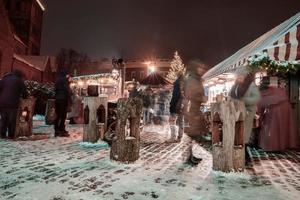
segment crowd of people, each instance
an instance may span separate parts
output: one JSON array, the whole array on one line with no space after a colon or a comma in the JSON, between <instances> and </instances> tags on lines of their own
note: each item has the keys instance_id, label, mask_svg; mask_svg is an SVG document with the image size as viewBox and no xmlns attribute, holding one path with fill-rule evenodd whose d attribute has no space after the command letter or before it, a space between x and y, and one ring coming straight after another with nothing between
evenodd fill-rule
<instances>
[{"instance_id":1,"label":"crowd of people","mask_svg":"<svg viewBox=\"0 0 300 200\"><path fill-rule=\"evenodd\" d=\"M271 86L269 77L264 77L259 87L255 85L255 76L245 68L240 68L235 71L236 77L236 81L229 93L229 97L240 100L245 104L246 112L244 138L245 144L250 145L254 134L253 128L258 132L258 139L257 146L267 151L282 151L288 149L297 147L296 141L296 134L289 99L284 89ZM138 91L136 87L130 92L129 97L137 97L143 99L143 120L144 124L151 123L157 116L170 115L169 121L171 132L171 138L173 142L180 142L185 132L189 137L192 145L193 141L199 142L204 134L209 132L201 107L207 100L203 83L202 76L207 69L205 65L200 62L193 61L188 64L186 74L179 72L177 80L173 84L172 95L169 90L163 91L156 93L149 87L142 91ZM0 82L0 124L1 138L14 138L14 133L16 125L16 120L20 97L26 98L27 94L22 72L15 69L14 71L3 76ZM68 137L69 134L65 127L67 114L71 124L76 123L82 123L82 99L77 90L71 90L70 86L71 78L64 70L59 72L55 85L55 104L56 116L54 124L54 137ZM201 161L201 158L195 158L190 147L190 159L195 163ZM260 116L258 127L253 127L253 124L255 116ZM185 129L187 120L190 127Z\"/></svg>"}]
</instances>

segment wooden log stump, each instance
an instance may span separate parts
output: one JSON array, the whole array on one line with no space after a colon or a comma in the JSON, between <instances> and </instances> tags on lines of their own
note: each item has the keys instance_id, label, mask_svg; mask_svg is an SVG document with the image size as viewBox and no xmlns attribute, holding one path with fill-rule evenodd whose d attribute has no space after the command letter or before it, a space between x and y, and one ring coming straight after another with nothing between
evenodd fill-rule
<instances>
[{"instance_id":1,"label":"wooden log stump","mask_svg":"<svg viewBox=\"0 0 300 200\"><path fill-rule=\"evenodd\" d=\"M32 97L28 97L30 98L20 100L20 104L18 110L16 123L16 127L15 131L14 138L24 137L28 137L32 136L33 118L34 111L36 99Z\"/></svg>"},{"instance_id":2,"label":"wooden log stump","mask_svg":"<svg viewBox=\"0 0 300 200\"><path fill-rule=\"evenodd\" d=\"M114 160L126 163L130 163L135 161L139 159L140 139L140 123L142 112L142 100L138 98L131 98L127 99L123 98L118 100L117 113L117 117L116 134L112 141L110 156L111 159Z\"/></svg>"},{"instance_id":3,"label":"wooden log stump","mask_svg":"<svg viewBox=\"0 0 300 200\"><path fill-rule=\"evenodd\" d=\"M213 170L219 170L224 172L237 171L244 171L245 161L244 128L244 122L246 110L243 102L236 100L229 99L229 100L213 104L212 104L211 108L212 126L212 142L213 147L212 151L213 157Z\"/></svg>"},{"instance_id":4,"label":"wooden log stump","mask_svg":"<svg viewBox=\"0 0 300 200\"><path fill-rule=\"evenodd\" d=\"M99 139L104 137L99 135L101 134L99 133L105 132L107 123L107 99L108 99L107 95L103 94L102 94L98 97L84 97L84 118L85 120L83 128L83 141L86 142L96 143ZM99 128L105 130L100 132ZM101 126L98 124L102 124Z\"/></svg>"},{"instance_id":5,"label":"wooden log stump","mask_svg":"<svg viewBox=\"0 0 300 200\"><path fill-rule=\"evenodd\" d=\"M46 108L46 112L45 121L46 125L53 125L55 122L56 117L55 106L55 99L48 99L47 101Z\"/></svg>"}]
</instances>

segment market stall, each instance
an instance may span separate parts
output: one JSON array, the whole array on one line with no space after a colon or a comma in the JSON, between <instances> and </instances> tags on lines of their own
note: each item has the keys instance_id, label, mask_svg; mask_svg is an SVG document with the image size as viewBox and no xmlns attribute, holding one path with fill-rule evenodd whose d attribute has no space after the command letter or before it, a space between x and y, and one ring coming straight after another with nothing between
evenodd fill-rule
<instances>
[{"instance_id":1,"label":"market stall","mask_svg":"<svg viewBox=\"0 0 300 200\"><path fill-rule=\"evenodd\" d=\"M235 80L233 72L238 68L247 67L254 72L256 72L257 82L258 84L261 77L266 74L271 75L271 85L279 87L285 87L288 94L290 102L292 106L294 118L296 122L300 122L300 95L299 79L300 63L300 13L297 14L271 30L244 47L231 56L220 63L211 69L203 76L210 103L225 99L229 91ZM298 139L300 142L300 128L299 123L297 123Z\"/></svg>"},{"instance_id":2,"label":"market stall","mask_svg":"<svg viewBox=\"0 0 300 200\"><path fill-rule=\"evenodd\" d=\"M76 88L79 89L81 95L83 96L87 96L88 88L90 86L96 86L98 94L107 94L108 96L108 100L111 101L117 101L117 100L121 95L121 83L119 75L116 73L101 73L103 74L98 74L88 75L73 77L71 85L72 88Z\"/></svg>"}]
</instances>

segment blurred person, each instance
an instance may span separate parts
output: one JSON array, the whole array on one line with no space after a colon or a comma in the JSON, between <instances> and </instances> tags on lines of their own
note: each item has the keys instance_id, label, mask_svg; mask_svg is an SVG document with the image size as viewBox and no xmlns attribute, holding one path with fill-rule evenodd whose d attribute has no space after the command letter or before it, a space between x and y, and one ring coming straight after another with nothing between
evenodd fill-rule
<instances>
[{"instance_id":1,"label":"blurred person","mask_svg":"<svg viewBox=\"0 0 300 200\"><path fill-rule=\"evenodd\" d=\"M204 115L201 110L202 104L206 102L207 98L204 93L204 90L202 77L207 70L207 66L200 61L194 60L189 62L187 66L187 75L184 81L182 88L184 96L188 101L187 102L190 106L187 113L187 117L189 122L189 128L186 132L190 141L190 145L188 151L188 162L194 165L199 163L203 159L200 157L196 157L193 152L193 146L196 141L198 143L202 141L202 136L208 132L207 126Z\"/></svg>"},{"instance_id":2,"label":"blurred person","mask_svg":"<svg viewBox=\"0 0 300 200\"><path fill-rule=\"evenodd\" d=\"M178 77L173 84L172 99L171 97L170 106L170 120L169 120L171 132L171 139L170 141L180 142L184 132L184 111L187 105L185 104L186 99L183 88L184 86L184 75L182 72L178 72ZM177 125L179 129L177 129L175 125Z\"/></svg>"},{"instance_id":3,"label":"blurred person","mask_svg":"<svg viewBox=\"0 0 300 200\"><path fill-rule=\"evenodd\" d=\"M235 73L237 77L235 82L230 91L230 96L235 99L238 99L244 102L245 104L246 109L245 128L244 140L246 145L248 143L251 135L253 124L253 122L257 108L257 104L260 98L260 93L257 86L256 86L254 81L255 77L254 74L250 73L249 72L246 68L238 68Z\"/></svg>"},{"instance_id":4,"label":"blurred person","mask_svg":"<svg viewBox=\"0 0 300 200\"><path fill-rule=\"evenodd\" d=\"M261 95L261 99L258 105L258 112L261 117L261 123L259 137L259 147L266 151L282 151L293 148L297 147L296 141L297 139L296 133L293 121L291 105L289 102L289 99L284 89L270 86L270 77L263 77L260 88Z\"/></svg>"},{"instance_id":5,"label":"blurred person","mask_svg":"<svg viewBox=\"0 0 300 200\"><path fill-rule=\"evenodd\" d=\"M151 97L152 91L150 87L147 87L142 96L143 104L143 118L144 124L146 124L150 122L150 111Z\"/></svg>"},{"instance_id":6,"label":"blurred person","mask_svg":"<svg viewBox=\"0 0 300 200\"><path fill-rule=\"evenodd\" d=\"M59 73L58 77L55 84L55 104L56 118L54 127L55 131L54 137L55 136L67 137L69 136L68 131L65 130L65 121L67 116L68 108L70 108L71 104L71 99L72 93L70 87L68 77L66 71L62 70Z\"/></svg>"},{"instance_id":7,"label":"blurred person","mask_svg":"<svg viewBox=\"0 0 300 200\"><path fill-rule=\"evenodd\" d=\"M83 123L83 108L82 99L80 95L79 94L79 90L75 88L74 88L72 96L72 100L70 112L68 114L69 124L72 124Z\"/></svg>"},{"instance_id":8,"label":"blurred person","mask_svg":"<svg viewBox=\"0 0 300 200\"><path fill-rule=\"evenodd\" d=\"M16 125L18 109L20 101L20 97L26 98L28 96L27 92L26 87L23 80L24 75L21 71L17 70L13 70L13 72L5 75L4 76L0 82L0 118L1 116L0 124L1 138L6 138L13 139L14 137ZM8 129L8 136L6 134Z\"/></svg>"},{"instance_id":9,"label":"blurred person","mask_svg":"<svg viewBox=\"0 0 300 200\"><path fill-rule=\"evenodd\" d=\"M244 130L244 141L245 145L248 145L249 143L252 132L254 119L257 109L257 104L260 99L260 93L257 86L255 84L255 76L252 72L251 74L246 67L240 67L242 68L238 68L235 72L236 76L236 78L235 82L230 91L229 94L232 98L240 100L245 103L246 112ZM245 148L246 163L250 158L247 151L247 148Z\"/></svg>"},{"instance_id":10,"label":"blurred person","mask_svg":"<svg viewBox=\"0 0 300 200\"><path fill-rule=\"evenodd\" d=\"M191 61L188 66L187 70L188 74L185 81L184 86L184 94L189 103L190 106L187 114L190 128L187 131L189 136L201 137L206 134L208 133L207 125L205 120L204 115L201 110L202 103L203 104L207 102L207 98L205 95L205 91L204 89L202 77L206 71L206 66L202 63L199 61Z\"/></svg>"}]
</instances>

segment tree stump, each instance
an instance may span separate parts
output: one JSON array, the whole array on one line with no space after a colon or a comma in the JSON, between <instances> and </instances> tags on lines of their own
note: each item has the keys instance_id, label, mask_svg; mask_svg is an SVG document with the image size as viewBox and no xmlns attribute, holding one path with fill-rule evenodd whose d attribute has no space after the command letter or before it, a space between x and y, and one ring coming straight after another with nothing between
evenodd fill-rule
<instances>
[{"instance_id":1,"label":"tree stump","mask_svg":"<svg viewBox=\"0 0 300 200\"><path fill-rule=\"evenodd\" d=\"M244 128L244 122L246 110L243 102L236 100L229 99L229 100L217 103L211 104L212 130L212 141L213 147L212 151L213 157L213 170L219 170L224 172L237 171L244 171L245 161Z\"/></svg>"},{"instance_id":2,"label":"tree stump","mask_svg":"<svg viewBox=\"0 0 300 200\"><path fill-rule=\"evenodd\" d=\"M35 103L36 99L32 97L28 97L30 98L20 100L20 104L18 110L17 116L15 133L14 138L24 137L28 137L32 136L33 118Z\"/></svg>"},{"instance_id":3,"label":"tree stump","mask_svg":"<svg viewBox=\"0 0 300 200\"><path fill-rule=\"evenodd\" d=\"M47 101L46 108L46 112L45 121L46 125L53 125L55 122L56 117L55 108L55 99L48 99Z\"/></svg>"},{"instance_id":4,"label":"tree stump","mask_svg":"<svg viewBox=\"0 0 300 200\"><path fill-rule=\"evenodd\" d=\"M118 100L117 113L117 117L116 134L112 141L110 156L111 159L114 160L126 163L130 163L135 161L139 159L140 137L140 123L142 112L142 100L138 98L131 98L127 99L123 98Z\"/></svg>"},{"instance_id":5,"label":"tree stump","mask_svg":"<svg viewBox=\"0 0 300 200\"><path fill-rule=\"evenodd\" d=\"M104 132L102 129L106 130L107 120L107 103L108 98L106 94L102 94L98 97L84 97L84 118L85 120L83 128L83 141L86 142L96 143L99 139L100 137L104 137L99 135L103 132ZM100 128L101 130L98 129Z\"/></svg>"}]
</instances>

